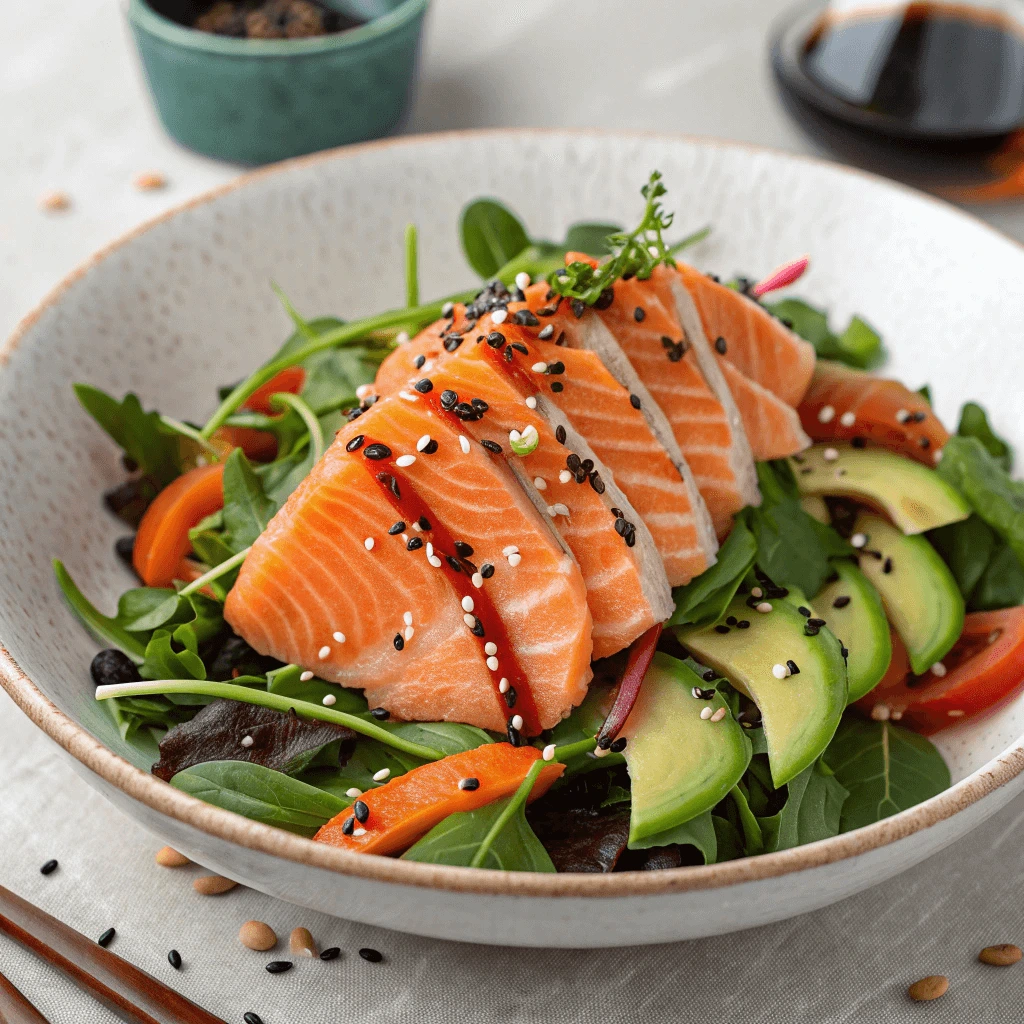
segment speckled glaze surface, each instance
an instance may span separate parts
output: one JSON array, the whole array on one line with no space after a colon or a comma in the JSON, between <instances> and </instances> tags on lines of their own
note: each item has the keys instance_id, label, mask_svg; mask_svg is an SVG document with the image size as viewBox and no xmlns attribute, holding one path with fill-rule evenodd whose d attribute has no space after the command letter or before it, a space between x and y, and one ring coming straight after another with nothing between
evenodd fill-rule
<instances>
[{"instance_id":1,"label":"speckled glaze surface","mask_svg":"<svg viewBox=\"0 0 1024 1024\"><path fill-rule=\"evenodd\" d=\"M307 39L253 40L218 36L184 27L157 13L167 5L146 0L127 0L127 16L159 115L168 133L189 148L220 159L256 165L385 135L400 122L410 93L423 19L429 0L406 0L388 5L383 16L349 31Z\"/></svg>"},{"instance_id":2,"label":"speckled glaze surface","mask_svg":"<svg viewBox=\"0 0 1024 1024\"><path fill-rule=\"evenodd\" d=\"M799 291L831 307L839 319L859 311L883 332L892 351L891 371L912 385L931 383L938 412L948 423L968 396L988 405L999 431L1024 446L1018 389L1024 356L1011 342L1024 322L1024 249L952 207L885 182L820 163L728 144L675 138L505 131L405 139L337 151L258 172L123 239L63 283L22 325L0 357L0 681L25 711L74 757L83 774L128 813L195 859L235 879L295 903L415 933L477 942L547 946L623 945L715 934L793 916L842 898L911 866L959 837L1024 789L1024 697L937 738L956 782L951 791L872 827L790 851L710 867L605 876L507 874L416 864L332 850L199 803L133 765L106 710L92 701L87 665L96 647L60 600L49 563L58 555L100 608L110 608L131 579L110 553L122 529L100 506L100 491L120 479L117 454L71 396L71 383L85 379L117 394L134 389L147 406L198 421L211 411L217 385L237 379L275 349L290 328L268 285L277 280L305 313L357 316L399 303L403 294L401 236L407 221L419 224L423 295L439 295L473 283L459 251L456 224L462 202L480 194L498 195L523 214L537 236L557 237L574 220L597 217L630 222L637 214L639 185L654 166L664 171L680 234L710 222L715 232L691 257L712 272L761 274L794 255L810 251L813 267Z\"/></svg>"}]
</instances>

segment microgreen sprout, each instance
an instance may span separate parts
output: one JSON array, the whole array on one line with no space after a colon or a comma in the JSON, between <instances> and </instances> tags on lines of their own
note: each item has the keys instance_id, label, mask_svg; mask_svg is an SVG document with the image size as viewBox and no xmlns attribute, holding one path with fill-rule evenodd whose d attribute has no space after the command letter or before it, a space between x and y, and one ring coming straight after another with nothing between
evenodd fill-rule
<instances>
[{"instance_id":1,"label":"microgreen sprout","mask_svg":"<svg viewBox=\"0 0 1024 1024\"><path fill-rule=\"evenodd\" d=\"M509 435L509 441L511 449L516 455L524 457L535 451L539 444L539 436L535 427L530 423L522 432L512 430Z\"/></svg>"}]
</instances>

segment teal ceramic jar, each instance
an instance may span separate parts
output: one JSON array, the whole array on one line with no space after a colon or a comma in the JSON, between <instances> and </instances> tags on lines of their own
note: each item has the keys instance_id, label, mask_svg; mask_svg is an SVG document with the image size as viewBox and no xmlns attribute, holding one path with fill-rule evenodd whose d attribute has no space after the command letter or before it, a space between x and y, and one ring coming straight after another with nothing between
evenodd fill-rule
<instances>
[{"instance_id":1,"label":"teal ceramic jar","mask_svg":"<svg viewBox=\"0 0 1024 1024\"><path fill-rule=\"evenodd\" d=\"M127 13L158 113L169 134L185 145L208 156L249 164L260 164L388 134L398 124L409 99L424 14L430 0L404 0L388 15L338 34L303 39L255 40L225 37L194 30L159 14L144 0L128 0Z\"/></svg>"}]
</instances>

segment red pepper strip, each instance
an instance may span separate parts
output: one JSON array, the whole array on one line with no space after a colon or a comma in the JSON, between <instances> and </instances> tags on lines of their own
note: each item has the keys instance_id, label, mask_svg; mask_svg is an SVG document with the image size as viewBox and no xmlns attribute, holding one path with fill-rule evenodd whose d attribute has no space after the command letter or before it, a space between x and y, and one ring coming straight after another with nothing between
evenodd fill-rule
<instances>
[{"instance_id":1,"label":"red pepper strip","mask_svg":"<svg viewBox=\"0 0 1024 1024\"><path fill-rule=\"evenodd\" d=\"M636 701L642 682L655 654L662 630L662 623L651 627L633 643L614 703L597 737L598 748L607 749L611 744L626 721Z\"/></svg>"}]
</instances>

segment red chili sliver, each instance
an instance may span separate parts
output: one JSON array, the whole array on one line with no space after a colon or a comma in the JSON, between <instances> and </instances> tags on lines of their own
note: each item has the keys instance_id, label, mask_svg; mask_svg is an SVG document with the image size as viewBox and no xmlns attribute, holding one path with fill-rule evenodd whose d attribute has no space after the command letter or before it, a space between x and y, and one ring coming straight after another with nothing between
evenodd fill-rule
<instances>
[{"instance_id":1,"label":"red chili sliver","mask_svg":"<svg viewBox=\"0 0 1024 1024\"><path fill-rule=\"evenodd\" d=\"M809 257L805 256L781 266L753 287L752 292L758 298L773 291L786 287L800 279L807 270L809 263Z\"/></svg>"},{"instance_id":2,"label":"red chili sliver","mask_svg":"<svg viewBox=\"0 0 1024 1024\"><path fill-rule=\"evenodd\" d=\"M625 670L613 705L597 737L599 747L610 743L621 729L629 715L638 696L643 679L653 659L662 630L662 624L657 624L649 629L636 640L631 647Z\"/></svg>"},{"instance_id":3,"label":"red chili sliver","mask_svg":"<svg viewBox=\"0 0 1024 1024\"><path fill-rule=\"evenodd\" d=\"M306 377L305 370L297 365L282 370L269 381L251 394L245 401L242 407L249 410L264 413L270 415L281 411L271 406L270 400L273 395L279 393L299 394L304 386Z\"/></svg>"}]
</instances>

